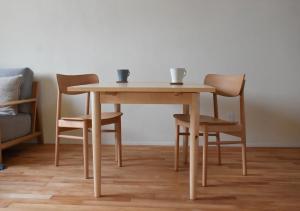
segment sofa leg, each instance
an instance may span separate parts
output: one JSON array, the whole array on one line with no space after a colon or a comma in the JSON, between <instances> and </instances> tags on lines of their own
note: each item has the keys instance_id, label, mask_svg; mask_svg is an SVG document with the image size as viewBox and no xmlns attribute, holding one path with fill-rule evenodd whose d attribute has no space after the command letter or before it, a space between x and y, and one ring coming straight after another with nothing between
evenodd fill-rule
<instances>
[{"instance_id":1,"label":"sofa leg","mask_svg":"<svg viewBox=\"0 0 300 211\"><path fill-rule=\"evenodd\" d=\"M5 166L2 162L2 149L0 149L0 171L5 169Z\"/></svg>"},{"instance_id":2,"label":"sofa leg","mask_svg":"<svg viewBox=\"0 0 300 211\"><path fill-rule=\"evenodd\" d=\"M42 145L43 143L44 145L44 137L42 133L38 136L37 141L37 143Z\"/></svg>"}]
</instances>

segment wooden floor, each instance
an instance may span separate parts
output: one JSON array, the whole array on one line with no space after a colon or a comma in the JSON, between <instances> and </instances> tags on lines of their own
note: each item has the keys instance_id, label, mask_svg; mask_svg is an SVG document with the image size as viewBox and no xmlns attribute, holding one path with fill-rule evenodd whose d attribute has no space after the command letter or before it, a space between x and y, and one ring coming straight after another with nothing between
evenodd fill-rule
<instances>
[{"instance_id":1,"label":"wooden floor","mask_svg":"<svg viewBox=\"0 0 300 211\"><path fill-rule=\"evenodd\" d=\"M99 199L93 198L93 179L83 180L82 151L81 145L66 145L62 146L61 167L53 166L54 150L54 145L23 145L4 152L4 161L8 168L0 173L0 207L6 210L80 210L101 210L105 211L128 210L140 211L165 210L300 210L300 149L267 149L249 148L248 155L249 176L241 176L240 150L233 148L227 148L223 150L224 165L217 166L214 147L209 150L208 187L204 188L200 186L201 182L200 174L198 179L199 187L196 201L188 201L188 167L181 164L179 173L173 171L173 147L124 146L124 167L118 168L113 160L113 147L104 145L103 152L102 184L103 197Z\"/></svg>"}]
</instances>

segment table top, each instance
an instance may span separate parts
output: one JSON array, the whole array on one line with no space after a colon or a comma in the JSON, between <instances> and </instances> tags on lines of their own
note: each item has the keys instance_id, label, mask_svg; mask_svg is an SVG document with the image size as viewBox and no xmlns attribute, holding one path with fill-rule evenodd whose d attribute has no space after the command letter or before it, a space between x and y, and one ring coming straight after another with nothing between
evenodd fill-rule
<instances>
[{"instance_id":1,"label":"table top","mask_svg":"<svg viewBox=\"0 0 300 211\"><path fill-rule=\"evenodd\" d=\"M140 83L132 82L126 83L106 82L102 82L98 84L93 84L68 87L67 91L82 92L177 92L190 93L211 92L215 92L215 88L211 86L198 84L171 85L168 83L138 82Z\"/></svg>"}]
</instances>

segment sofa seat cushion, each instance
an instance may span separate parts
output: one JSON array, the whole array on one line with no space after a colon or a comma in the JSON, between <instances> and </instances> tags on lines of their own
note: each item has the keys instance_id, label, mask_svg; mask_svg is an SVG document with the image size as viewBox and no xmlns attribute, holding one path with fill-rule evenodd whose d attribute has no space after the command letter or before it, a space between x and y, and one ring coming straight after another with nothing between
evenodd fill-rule
<instances>
[{"instance_id":1,"label":"sofa seat cushion","mask_svg":"<svg viewBox=\"0 0 300 211\"><path fill-rule=\"evenodd\" d=\"M26 113L19 113L16 115L0 115L0 139L1 143L3 143L16 138L29 134L31 131L31 115Z\"/></svg>"}]
</instances>

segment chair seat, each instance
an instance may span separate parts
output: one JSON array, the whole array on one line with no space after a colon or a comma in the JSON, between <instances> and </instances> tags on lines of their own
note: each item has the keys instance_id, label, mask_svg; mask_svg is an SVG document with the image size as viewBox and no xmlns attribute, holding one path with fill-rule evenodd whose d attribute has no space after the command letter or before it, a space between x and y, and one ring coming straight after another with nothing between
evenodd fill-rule
<instances>
[{"instance_id":1,"label":"chair seat","mask_svg":"<svg viewBox=\"0 0 300 211\"><path fill-rule=\"evenodd\" d=\"M224 120L217 118L215 118L211 116L204 115L200 115L199 120L199 124L202 125L235 125L239 123L237 122L233 122ZM180 121L188 123L189 121L190 123L190 116L186 114L173 114L174 118Z\"/></svg>"},{"instance_id":2,"label":"chair seat","mask_svg":"<svg viewBox=\"0 0 300 211\"><path fill-rule=\"evenodd\" d=\"M124 114L120 112L102 112L101 115L101 120L105 120L114 119L122 116ZM87 120L91 120L91 115L81 115L83 116L69 117L63 117L60 119L64 120L79 121Z\"/></svg>"},{"instance_id":3,"label":"chair seat","mask_svg":"<svg viewBox=\"0 0 300 211\"><path fill-rule=\"evenodd\" d=\"M58 123L59 127L70 128L80 128L84 127L84 121L87 121L88 125L88 129L92 127L92 121L91 115L81 115L83 116L69 117L62 117L62 118L58 120ZM120 112L105 112L101 113L101 124L103 125L107 125L115 123L116 123L121 120L120 119L123 114Z\"/></svg>"}]
</instances>

